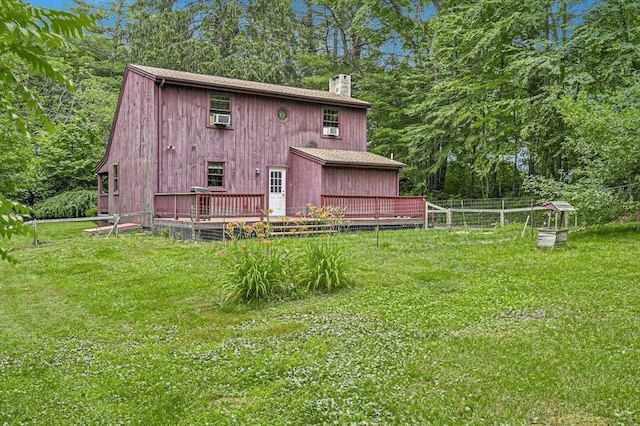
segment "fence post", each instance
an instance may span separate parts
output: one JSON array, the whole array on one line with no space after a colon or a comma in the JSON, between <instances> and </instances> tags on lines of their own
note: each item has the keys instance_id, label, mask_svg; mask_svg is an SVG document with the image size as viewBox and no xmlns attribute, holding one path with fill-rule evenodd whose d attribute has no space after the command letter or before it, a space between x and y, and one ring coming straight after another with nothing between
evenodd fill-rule
<instances>
[{"instance_id":1,"label":"fence post","mask_svg":"<svg viewBox=\"0 0 640 426\"><path fill-rule=\"evenodd\" d=\"M534 216L533 211L534 213L533 206L533 199L530 200L530 204L531 212L530 210L531 220L531 237L534 238Z\"/></svg>"},{"instance_id":2,"label":"fence post","mask_svg":"<svg viewBox=\"0 0 640 426\"><path fill-rule=\"evenodd\" d=\"M503 226L504 226L505 222L504 217L504 206L502 210L500 210L500 225Z\"/></svg>"},{"instance_id":3,"label":"fence post","mask_svg":"<svg viewBox=\"0 0 640 426\"><path fill-rule=\"evenodd\" d=\"M32 221L32 228L35 234L34 233L33 241L33 245L36 246L38 245L37 230L37 221L35 217L34 217Z\"/></svg>"},{"instance_id":4,"label":"fence post","mask_svg":"<svg viewBox=\"0 0 640 426\"><path fill-rule=\"evenodd\" d=\"M428 203L425 199L425 216L424 229L428 229L429 224L429 220L428 218L429 208Z\"/></svg>"},{"instance_id":5,"label":"fence post","mask_svg":"<svg viewBox=\"0 0 640 426\"><path fill-rule=\"evenodd\" d=\"M192 213L191 218L191 237L192 241L195 241L196 239L196 224L194 215Z\"/></svg>"},{"instance_id":6,"label":"fence post","mask_svg":"<svg viewBox=\"0 0 640 426\"><path fill-rule=\"evenodd\" d=\"M110 233L114 233L115 237L119 236L118 235L118 226L120 218L120 214L114 214L114 223L106 238L107 238L112 234Z\"/></svg>"},{"instance_id":7,"label":"fence post","mask_svg":"<svg viewBox=\"0 0 640 426\"><path fill-rule=\"evenodd\" d=\"M452 227L452 213L451 209L447 209L447 227L450 228Z\"/></svg>"}]
</instances>

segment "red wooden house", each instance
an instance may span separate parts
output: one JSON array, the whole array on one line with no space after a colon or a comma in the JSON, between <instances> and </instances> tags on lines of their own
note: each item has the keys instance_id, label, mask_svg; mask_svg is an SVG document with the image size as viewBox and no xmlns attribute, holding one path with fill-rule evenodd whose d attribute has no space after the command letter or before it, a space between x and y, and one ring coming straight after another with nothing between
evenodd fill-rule
<instances>
[{"instance_id":1,"label":"red wooden house","mask_svg":"<svg viewBox=\"0 0 640 426\"><path fill-rule=\"evenodd\" d=\"M127 65L106 154L95 170L98 174L99 214L151 212L142 225L151 226L151 220L166 218L177 219L194 217L199 220L221 217L261 216L269 208L274 216L294 215L297 211L304 210L307 203L344 206L351 215L366 214L373 204L386 203L389 214L401 214L397 210L399 171L405 164L366 151L367 135L366 113L370 103L350 97L350 77L342 75L332 79L330 91L311 90L135 65Z\"/></svg>"}]
</instances>

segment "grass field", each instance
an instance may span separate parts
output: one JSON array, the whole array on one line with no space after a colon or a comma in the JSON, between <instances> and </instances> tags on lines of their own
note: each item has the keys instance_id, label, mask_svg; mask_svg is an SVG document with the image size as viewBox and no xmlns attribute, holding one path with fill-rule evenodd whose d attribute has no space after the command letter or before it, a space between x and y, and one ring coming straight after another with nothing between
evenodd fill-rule
<instances>
[{"instance_id":1,"label":"grass field","mask_svg":"<svg viewBox=\"0 0 640 426\"><path fill-rule=\"evenodd\" d=\"M181 242L138 234L113 238L80 236L84 224L41 226L42 245L33 248L25 238L10 241L20 265L0 264L0 424L200 424L301 425L305 424L528 425L640 425L640 235L635 225L602 227L570 235L567 248L536 250L535 241L515 228L473 232L408 230L381 233L379 248L373 233L342 234L335 237L352 257L354 286L339 293L251 305L223 305L217 281L220 270L219 243ZM295 253L305 240L291 239L278 242Z\"/></svg>"}]
</instances>

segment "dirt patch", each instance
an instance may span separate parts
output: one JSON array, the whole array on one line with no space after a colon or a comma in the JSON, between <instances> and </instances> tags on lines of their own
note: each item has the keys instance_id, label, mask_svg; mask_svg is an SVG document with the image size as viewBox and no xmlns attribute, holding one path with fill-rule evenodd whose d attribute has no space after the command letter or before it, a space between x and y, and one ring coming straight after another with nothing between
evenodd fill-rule
<instances>
[{"instance_id":1,"label":"dirt patch","mask_svg":"<svg viewBox=\"0 0 640 426\"><path fill-rule=\"evenodd\" d=\"M601 417L578 413L552 417L547 420L541 421L537 423L531 423L536 424L550 426L606 426L610 424L607 420Z\"/></svg>"},{"instance_id":2,"label":"dirt patch","mask_svg":"<svg viewBox=\"0 0 640 426\"><path fill-rule=\"evenodd\" d=\"M253 404L256 402L254 398L240 397L222 397L213 401L211 405L232 405L245 406Z\"/></svg>"}]
</instances>

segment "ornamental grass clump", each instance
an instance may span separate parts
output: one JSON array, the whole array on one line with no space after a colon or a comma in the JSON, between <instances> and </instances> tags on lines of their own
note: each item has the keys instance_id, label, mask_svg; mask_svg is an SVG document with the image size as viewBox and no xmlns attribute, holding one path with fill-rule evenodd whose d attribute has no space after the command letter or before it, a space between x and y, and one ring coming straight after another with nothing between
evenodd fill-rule
<instances>
[{"instance_id":1,"label":"ornamental grass clump","mask_svg":"<svg viewBox=\"0 0 640 426\"><path fill-rule=\"evenodd\" d=\"M230 246L224 254L223 262L225 271L222 275L221 282L225 301L243 301L250 302L271 299L286 292L288 288L287 284L289 275L287 265L289 261L287 252L277 252L259 245L266 245L262 241L260 244L234 245Z\"/></svg>"},{"instance_id":2,"label":"ornamental grass clump","mask_svg":"<svg viewBox=\"0 0 640 426\"><path fill-rule=\"evenodd\" d=\"M324 238L320 241L309 242L305 249L301 259L301 275L306 283L308 290L312 291L331 292L337 289L349 286L349 274L351 267L349 261L339 246L329 239Z\"/></svg>"},{"instance_id":3,"label":"ornamental grass clump","mask_svg":"<svg viewBox=\"0 0 640 426\"><path fill-rule=\"evenodd\" d=\"M220 256L224 256L221 282L224 301L244 301L249 302L302 295L309 291L322 292L332 292L337 289L348 286L348 278L351 266L340 247L330 238L315 239L310 241L301 253L290 253L269 239L274 228L268 219L266 223L260 222L250 225L243 222L229 223L225 228L225 249L218 252ZM345 209L329 208L317 208L310 206L311 213L316 220L329 220L335 225L343 225L342 215ZM303 226L288 230L292 235L303 231Z\"/></svg>"}]
</instances>

